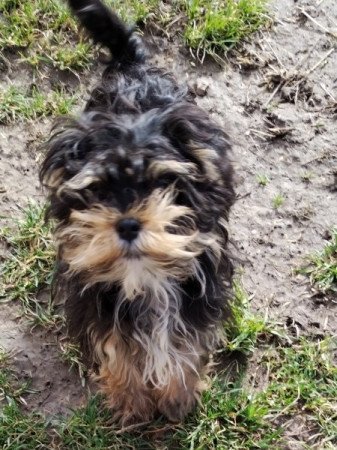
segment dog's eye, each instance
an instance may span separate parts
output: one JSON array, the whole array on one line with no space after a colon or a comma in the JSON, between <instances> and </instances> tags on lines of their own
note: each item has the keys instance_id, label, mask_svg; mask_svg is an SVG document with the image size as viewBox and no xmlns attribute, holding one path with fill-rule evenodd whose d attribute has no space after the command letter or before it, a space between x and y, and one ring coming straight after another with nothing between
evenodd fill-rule
<instances>
[{"instance_id":1,"label":"dog's eye","mask_svg":"<svg viewBox=\"0 0 337 450\"><path fill-rule=\"evenodd\" d=\"M88 190L94 197L96 199L100 201L102 201L106 199L108 195L108 190L106 186L105 186L101 183L93 183Z\"/></svg>"},{"instance_id":2,"label":"dog's eye","mask_svg":"<svg viewBox=\"0 0 337 450\"><path fill-rule=\"evenodd\" d=\"M157 187L166 187L174 183L177 179L177 175L172 173L169 173L165 174L156 180L155 183Z\"/></svg>"}]
</instances>

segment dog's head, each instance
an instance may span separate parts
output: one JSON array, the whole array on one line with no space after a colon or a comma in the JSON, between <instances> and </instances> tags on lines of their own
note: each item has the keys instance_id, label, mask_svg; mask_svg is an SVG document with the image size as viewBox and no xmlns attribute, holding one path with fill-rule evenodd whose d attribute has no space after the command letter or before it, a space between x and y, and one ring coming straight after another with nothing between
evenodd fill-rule
<instances>
[{"instance_id":1,"label":"dog's head","mask_svg":"<svg viewBox=\"0 0 337 450\"><path fill-rule=\"evenodd\" d=\"M50 141L47 155L41 170L41 180L50 192L50 215L58 221L56 237L60 260L67 264L69 274L80 275L88 286L96 283L119 284L124 287L126 298L133 298L144 290L149 282L154 288L154 280L165 278L184 280L190 276L198 276L198 256L206 251L215 262L221 258L221 249L226 239L226 233L222 224L233 201L232 173L227 154L229 147L225 134L211 122L205 113L195 106L186 103L169 107L165 111L153 110L141 115L115 115L96 112L87 112L77 121L69 120L60 124Z\"/></svg>"}]
</instances>

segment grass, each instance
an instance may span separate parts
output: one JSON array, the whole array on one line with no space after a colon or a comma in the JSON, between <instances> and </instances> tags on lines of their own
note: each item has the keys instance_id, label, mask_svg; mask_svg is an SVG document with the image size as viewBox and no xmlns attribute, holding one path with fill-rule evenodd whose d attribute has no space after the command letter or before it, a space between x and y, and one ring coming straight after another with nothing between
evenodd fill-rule
<instances>
[{"instance_id":1,"label":"grass","mask_svg":"<svg viewBox=\"0 0 337 450\"><path fill-rule=\"evenodd\" d=\"M285 199L281 194L277 194L273 197L272 202L272 204L274 209L279 209L284 203Z\"/></svg>"},{"instance_id":2,"label":"grass","mask_svg":"<svg viewBox=\"0 0 337 450\"><path fill-rule=\"evenodd\" d=\"M47 64L54 68L63 70L82 71L89 67L95 53L93 45L78 31L77 23L67 7L65 2L57 0L0 0L0 13L2 13L2 26L0 40L0 52L7 50L16 51L22 60L37 68L42 64ZM114 1L106 2L114 5L128 22L145 22L147 16L157 8L159 0L140 1L130 0L128 2Z\"/></svg>"},{"instance_id":3,"label":"grass","mask_svg":"<svg viewBox=\"0 0 337 450\"><path fill-rule=\"evenodd\" d=\"M22 59L27 61L36 68L42 61L51 64L54 68L79 70L88 67L92 54L92 47L77 36L77 26L76 22L69 12L64 2L55 0L0 0L0 11L2 15L2 31L0 39L0 51L11 49L18 51Z\"/></svg>"},{"instance_id":4,"label":"grass","mask_svg":"<svg viewBox=\"0 0 337 450\"><path fill-rule=\"evenodd\" d=\"M287 439L286 432L292 432L293 421L300 417L305 418L310 435L311 443L305 441L307 433L302 440L299 429L296 442L312 448L333 449L337 444L337 428L335 402L337 391L337 369L334 364L337 346L337 341L330 338L313 341L303 338L290 344L282 345L278 342L265 348L263 354L257 362L258 369L266 378L263 389L254 383L254 378L250 380L249 387L243 387L243 375L234 381L229 380L224 372L212 378L210 388L203 394L201 406L181 424L177 425L168 424L160 420L152 424L138 428L122 430L111 422L110 413L104 408L100 397L91 398L86 407L77 409L68 417L59 417L49 421L37 414L23 414L15 400L11 401L0 414L0 448L15 450L20 449L46 448L43 445L53 448L82 450L91 449L155 449L162 448L194 450L223 450L227 449L236 450L277 449L286 448Z\"/></svg>"},{"instance_id":5,"label":"grass","mask_svg":"<svg viewBox=\"0 0 337 450\"><path fill-rule=\"evenodd\" d=\"M109 411L104 408L100 397L91 398L86 407L75 410L69 417L61 416L48 421L43 415L22 412L19 404L25 401L27 385L19 382L10 369L10 360L7 354L0 354L0 391L7 404L0 414L0 447L9 450L54 448L63 449L135 449L182 448L187 450L222 449L240 450L245 449L281 449L286 441L285 431L291 426L291 418L304 415L314 433L313 444L324 442L336 446L335 399L337 392L337 370L333 364L336 343L332 338L313 341L306 339L291 340L277 324L271 323L266 314L262 317L250 312L250 300L240 281L236 280L234 286L233 317L226 327L227 345L216 356L217 360L227 361L223 370L209 378L209 389L204 392L200 406L180 425L169 425L160 420L145 427L123 430L111 423ZM12 254L4 263L4 289L7 297L21 299L28 315L39 316L44 308L33 299L39 290L49 285L54 253L50 239L50 227L44 223L44 208L30 204L13 235L7 228L2 231L2 236L10 246ZM80 356L77 349L67 342L62 343L63 359L78 367ZM246 375L237 361L240 354L249 357L255 352L256 372ZM57 326L52 309L47 320L37 320L43 326ZM263 390L258 380L264 376Z\"/></svg>"},{"instance_id":6,"label":"grass","mask_svg":"<svg viewBox=\"0 0 337 450\"><path fill-rule=\"evenodd\" d=\"M0 124L4 124L54 115L59 115L68 114L76 101L76 97L60 91L53 91L47 94L34 87L27 92L15 86L11 86L6 90L0 90Z\"/></svg>"},{"instance_id":7,"label":"grass","mask_svg":"<svg viewBox=\"0 0 337 450\"><path fill-rule=\"evenodd\" d=\"M28 382L20 383L17 378L14 374L10 369L9 360L10 362L11 355L7 353L4 349L0 347L0 406L2 402L3 403L13 404L15 401L23 404L25 403L23 399L22 395L27 392Z\"/></svg>"},{"instance_id":8,"label":"grass","mask_svg":"<svg viewBox=\"0 0 337 450\"><path fill-rule=\"evenodd\" d=\"M77 23L70 13L65 3L59 0L0 0L0 12L2 16L2 30L0 38L0 52L9 50L18 54L22 60L27 62L36 69L45 64L62 70L83 71L89 67L95 54L95 47L79 33ZM187 45L199 55L223 53L263 25L266 21L266 0L194 0L187 2L182 0L178 0L172 3L169 8L162 8L160 0L129 0L125 1L117 0L107 0L107 4L111 5L127 23L136 23L144 25L155 22L159 28L165 30L168 23L174 22L177 16L182 15L181 23L184 28L182 34Z\"/></svg>"},{"instance_id":9,"label":"grass","mask_svg":"<svg viewBox=\"0 0 337 450\"><path fill-rule=\"evenodd\" d=\"M266 338L270 339L272 336L283 339L283 333L281 333L278 325L270 321L267 314L263 317L257 314L253 314L250 310L250 300L239 279L235 278L233 287L234 293L234 299L231 305L231 310L232 318L225 326L226 342L225 349L226 353L231 352L239 352L244 355L248 356L252 354L257 345L264 342Z\"/></svg>"},{"instance_id":10,"label":"grass","mask_svg":"<svg viewBox=\"0 0 337 450\"><path fill-rule=\"evenodd\" d=\"M270 180L267 175L262 174L258 174L256 177L256 179L258 183L261 187L265 187L270 181Z\"/></svg>"},{"instance_id":11,"label":"grass","mask_svg":"<svg viewBox=\"0 0 337 450\"><path fill-rule=\"evenodd\" d=\"M191 0L190 2L186 2L187 26L184 34L187 44L199 54L213 54L229 50L240 41L263 25L266 21L266 0Z\"/></svg>"},{"instance_id":12,"label":"grass","mask_svg":"<svg viewBox=\"0 0 337 450\"><path fill-rule=\"evenodd\" d=\"M305 417L307 424L307 429L314 430L312 444L323 442L337 445L336 399L337 391L337 369L335 362L337 347L337 340L333 338L326 338L313 342L305 338L301 339L289 347L279 348L269 356L265 357L264 363L268 365L270 373L269 386L261 398L268 406L270 418L281 415L289 419L299 417ZM318 445L316 448L325 448Z\"/></svg>"},{"instance_id":13,"label":"grass","mask_svg":"<svg viewBox=\"0 0 337 450\"><path fill-rule=\"evenodd\" d=\"M327 242L322 251L317 252L308 258L309 259L309 263L307 267L300 269L300 272L307 274L310 278L311 283L317 288L317 290L323 293L328 293L333 294L337 292L337 228L334 228L331 233L331 240Z\"/></svg>"},{"instance_id":14,"label":"grass","mask_svg":"<svg viewBox=\"0 0 337 450\"><path fill-rule=\"evenodd\" d=\"M60 319L49 299L43 302L36 300L36 295L50 286L53 269L55 254L51 239L51 224L45 222L45 207L31 202L23 212L23 218L15 222L16 228L4 227L0 230L0 238L6 242L10 249L10 254L1 265L2 278L0 288L0 297L7 301L14 300L20 300L26 315L32 320L34 325L41 325L45 327L53 327Z\"/></svg>"}]
</instances>

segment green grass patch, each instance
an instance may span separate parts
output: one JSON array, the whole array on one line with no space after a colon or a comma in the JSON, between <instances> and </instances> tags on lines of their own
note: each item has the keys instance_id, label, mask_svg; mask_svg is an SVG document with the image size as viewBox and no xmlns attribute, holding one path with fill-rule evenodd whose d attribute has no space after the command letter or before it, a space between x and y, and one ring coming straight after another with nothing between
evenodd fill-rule
<instances>
[{"instance_id":1,"label":"green grass patch","mask_svg":"<svg viewBox=\"0 0 337 450\"><path fill-rule=\"evenodd\" d=\"M279 209L284 203L285 199L281 194L277 194L273 197L272 201L272 205L274 209Z\"/></svg>"},{"instance_id":2,"label":"green grass patch","mask_svg":"<svg viewBox=\"0 0 337 450\"><path fill-rule=\"evenodd\" d=\"M334 228L331 233L331 240L327 242L322 251L317 252L308 258L309 262L308 266L299 270L299 271L308 275L312 284L322 293L330 293L332 294L337 292L337 228Z\"/></svg>"},{"instance_id":3,"label":"green grass patch","mask_svg":"<svg viewBox=\"0 0 337 450\"><path fill-rule=\"evenodd\" d=\"M24 398L28 391L28 382L22 383L15 374L11 367L11 356L0 347L0 448L4 450L26 450L45 449L47 444L50 444L50 439L48 435L48 427L45 418L37 414L25 414L20 410L20 405L26 404Z\"/></svg>"},{"instance_id":4,"label":"green grass patch","mask_svg":"<svg viewBox=\"0 0 337 450\"><path fill-rule=\"evenodd\" d=\"M34 66L38 66L42 62L46 62L57 68L64 69L82 69L88 67L92 54L92 46L82 40L78 33L76 21L71 15L64 2L56 0L0 0L0 11L2 15L0 43L0 50L10 49L18 51L22 58Z\"/></svg>"},{"instance_id":5,"label":"green grass patch","mask_svg":"<svg viewBox=\"0 0 337 450\"><path fill-rule=\"evenodd\" d=\"M12 404L16 401L24 403L22 396L27 390L29 382L24 383L20 383L10 368L10 356L5 350L0 347L0 407L2 403Z\"/></svg>"},{"instance_id":6,"label":"green grass patch","mask_svg":"<svg viewBox=\"0 0 337 450\"><path fill-rule=\"evenodd\" d=\"M41 302L36 299L36 295L44 289L49 288L51 281L55 256L55 252L51 238L51 224L45 222L45 208L35 203L30 203L27 209L23 211L23 218L15 222L16 227L3 227L0 231L0 237L10 246L10 253L1 266L2 277L0 287L0 295L5 301L20 300L26 315L36 324L53 327L61 319L55 312L50 300Z\"/></svg>"},{"instance_id":7,"label":"green grass patch","mask_svg":"<svg viewBox=\"0 0 337 450\"><path fill-rule=\"evenodd\" d=\"M47 94L34 87L28 91L23 90L14 86L10 86L7 90L0 90L0 124L7 124L12 122L33 119L54 115L59 115L68 114L76 101L76 96L72 96L62 91L52 91Z\"/></svg>"},{"instance_id":8,"label":"green grass patch","mask_svg":"<svg viewBox=\"0 0 337 450\"><path fill-rule=\"evenodd\" d=\"M48 426L45 418L38 414L23 414L16 403L9 404L11 405L6 405L0 413L0 445L3 450L44 450L47 448L54 448L52 442L50 435L48 433Z\"/></svg>"},{"instance_id":9,"label":"green grass patch","mask_svg":"<svg viewBox=\"0 0 337 450\"><path fill-rule=\"evenodd\" d=\"M58 0L0 0L0 12L2 16L0 42L0 51L11 49L19 53L22 60L27 62L34 67L44 64L63 70L69 69L79 71L87 69L90 65L95 53L94 47L88 40L83 38L83 34L79 31L77 22L70 12L65 2ZM130 0L126 2L109 0L107 3L113 6L127 22L145 22L147 17L157 8L159 1L155 0L142 1Z\"/></svg>"},{"instance_id":10,"label":"green grass patch","mask_svg":"<svg viewBox=\"0 0 337 450\"><path fill-rule=\"evenodd\" d=\"M263 25L267 21L266 8L266 0L192 0L186 3L186 11L188 20L186 29L184 34L187 44L199 54L203 54L207 53L212 54L229 50L240 41Z\"/></svg>"},{"instance_id":11,"label":"green grass patch","mask_svg":"<svg viewBox=\"0 0 337 450\"><path fill-rule=\"evenodd\" d=\"M249 298L239 279L235 278L233 286L234 294L234 298L231 305L231 311L232 317L225 326L226 341L225 352L238 352L247 356L251 355L256 347L260 344L273 337L280 339L285 338L284 333L281 333L279 325L270 321L267 315L263 316L255 314L251 311Z\"/></svg>"},{"instance_id":12,"label":"green grass patch","mask_svg":"<svg viewBox=\"0 0 337 450\"><path fill-rule=\"evenodd\" d=\"M335 363L337 354L337 338L326 338L313 342L306 338L302 338L290 347L278 347L270 356L265 358L264 364L268 366L270 373L269 384L267 390L261 397L261 401L265 402L268 407L270 417L281 416L288 418L299 416L306 418L308 429L312 431L312 435L316 434L316 438L310 444L316 444L317 448L326 448L317 444L321 442L337 445L337 419L336 407L337 385L337 368Z\"/></svg>"},{"instance_id":13,"label":"green grass patch","mask_svg":"<svg viewBox=\"0 0 337 450\"><path fill-rule=\"evenodd\" d=\"M258 347L259 351L255 359L256 370L264 375L263 390L258 384L259 375L240 371L233 377L232 368L224 369L209 378L209 388L203 393L201 405L179 425L172 425L160 420L147 426L122 430L111 422L111 413L104 408L100 397L91 398L85 408L76 409L69 417L59 417L49 421L37 414L26 414L20 410L20 398L25 395L26 385L20 391L8 368L8 355L0 353L0 370L2 360L4 377L0 379L0 392L6 392L7 404L0 414L0 448L15 450L51 447L80 450L95 449L155 449L162 448L194 450L282 449L287 443L286 430L280 423L289 423L291 418L305 415L308 425L308 432L317 448L333 448L337 444L335 399L337 395L337 369L333 363L336 356L336 341L328 338L315 341L303 338L293 341L275 324L271 323L267 317L256 316L249 311L250 300L239 281L234 284L233 319L226 327L227 341L226 349L221 351L232 354L241 353L250 356ZM12 270L19 286L33 273L32 280L41 269L42 285L48 285L51 265L50 229L44 227L42 208L30 206L29 213L18 226L18 231L10 243L15 256L21 255L20 265L14 265ZM76 349L68 347L63 350L67 361L72 361L76 366L79 356ZM36 261L36 246L42 247L42 267ZM26 284L29 293L34 292L41 284ZM24 268L20 277L18 267Z\"/></svg>"},{"instance_id":14,"label":"green grass patch","mask_svg":"<svg viewBox=\"0 0 337 450\"><path fill-rule=\"evenodd\" d=\"M256 177L256 179L258 183L261 187L265 187L270 181L270 180L267 175L262 174L258 174Z\"/></svg>"},{"instance_id":15,"label":"green grass patch","mask_svg":"<svg viewBox=\"0 0 337 450\"><path fill-rule=\"evenodd\" d=\"M180 23L183 27L182 33L187 44L190 48L194 49L199 57L207 53L214 56L218 53L222 54L261 26L266 22L266 0L196 0L186 1L178 0L164 7L159 0L129 0L125 1L117 0L107 0L106 3L112 7L128 24L136 23L144 25L154 23L160 29L166 30L166 25L174 22L177 16L181 15ZM95 47L79 32L77 22L73 17L67 7L65 2L58 0L0 0L0 12L2 16L0 43L0 51L9 49L19 53L22 60L26 61L36 68L45 63L59 69L80 71L88 68L95 54Z\"/></svg>"},{"instance_id":16,"label":"green grass patch","mask_svg":"<svg viewBox=\"0 0 337 450\"><path fill-rule=\"evenodd\" d=\"M92 449L155 449L162 448L194 450L236 450L277 449L286 448L288 428L297 417L305 417L307 428L302 431L305 438L310 437L309 448L334 448L337 444L337 428L335 402L337 391L337 369L333 362L336 352L336 341L330 338L314 341L303 338L289 345L275 345L266 350L258 362L258 368L268 374L263 390L253 386L242 388L243 376L235 381L228 381L224 372L212 378L210 388L202 395L202 405L180 425L172 425L160 420L147 426L122 430L112 423L110 412L103 407L100 397L95 397L90 400L85 408L76 409L68 418L60 417L48 422L39 415L24 415L14 401L4 408L0 416L0 445L5 449L41 448L41 444L81 450Z\"/></svg>"}]
</instances>

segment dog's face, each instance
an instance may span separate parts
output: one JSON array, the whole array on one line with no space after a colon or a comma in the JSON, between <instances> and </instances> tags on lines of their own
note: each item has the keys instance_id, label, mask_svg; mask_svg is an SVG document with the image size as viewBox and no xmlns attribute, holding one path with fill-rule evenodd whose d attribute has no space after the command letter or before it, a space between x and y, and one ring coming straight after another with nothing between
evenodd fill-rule
<instances>
[{"instance_id":1,"label":"dog's face","mask_svg":"<svg viewBox=\"0 0 337 450\"><path fill-rule=\"evenodd\" d=\"M152 290L166 278L183 280L192 275L199 277L198 256L205 251L209 252L215 260L221 257L222 240L227 238L220 222L226 216L233 199L231 187L231 169L225 154L228 146L225 136L193 105L187 109L177 106L162 113L155 110L139 116L114 116L101 113L85 113L79 121L73 121L63 125L50 141L49 151L41 171L43 183L50 191L51 215L58 220L56 236L60 259L67 264L69 273L81 275L87 285L101 282L109 284L118 283L123 286L127 298L134 298L150 285Z\"/></svg>"}]
</instances>

